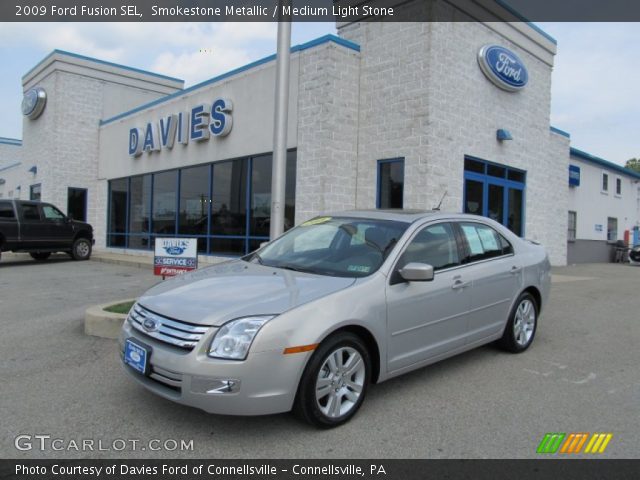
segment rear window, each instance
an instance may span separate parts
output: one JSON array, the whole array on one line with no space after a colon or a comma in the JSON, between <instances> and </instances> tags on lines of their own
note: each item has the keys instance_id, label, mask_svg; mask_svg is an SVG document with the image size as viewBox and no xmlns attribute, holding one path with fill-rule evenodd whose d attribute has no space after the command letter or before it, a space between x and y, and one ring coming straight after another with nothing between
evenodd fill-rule
<instances>
[{"instance_id":1,"label":"rear window","mask_svg":"<svg viewBox=\"0 0 640 480\"><path fill-rule=\"evenodd\" d=\"M9 202L0 202L0 219L11 219L15 218L15 216L12 204Z\"/></svg>"}]
</instances>

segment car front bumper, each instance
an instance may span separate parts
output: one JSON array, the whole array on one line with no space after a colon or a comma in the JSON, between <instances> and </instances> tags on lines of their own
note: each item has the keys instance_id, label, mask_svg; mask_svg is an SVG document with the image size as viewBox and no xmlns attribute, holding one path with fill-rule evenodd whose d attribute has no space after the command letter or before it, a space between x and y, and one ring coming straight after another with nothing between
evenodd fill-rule
<instances>
[{"instance_id":1,"label":"car front bumper","mask_svg":"<svg viewBox=\"0 0 640 480\"><path fill-rule=\"evenodd\" d=\"M126 320L119 339L120 360L123 361L125 340L131 337L153 348L149 360L150 366L148 375L142 375L123 362L123 368L133 379L152 392L175 402L200 409L210 413L229 415L263 415L291 411L294 402L299 379L310 353L284 355L282 350L250 353L245 361L224 360L211 358L206 355L206 348L199 344L191 352L156 340L135 330Z\"/></svg>"}]
</instances>

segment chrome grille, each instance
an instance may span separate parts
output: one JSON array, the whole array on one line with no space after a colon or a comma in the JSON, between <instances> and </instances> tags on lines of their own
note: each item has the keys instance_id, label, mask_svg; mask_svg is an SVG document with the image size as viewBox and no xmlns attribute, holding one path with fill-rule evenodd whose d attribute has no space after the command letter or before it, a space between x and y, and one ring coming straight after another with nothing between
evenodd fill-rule
<instances>
[{"instance_id":1,"label":"chrome grille","mask_svg":"<svg viewBox=\"0 0 640 480\"><path fill-rule=\"evenodd\" d=\"M133 327L144 334L163 342L177 346L182 348L191 350L208 330L210 326L197 325L173 319L166 318L148 310L136 303L130 312L128 319Z\"/></svg>"}]
</instances>

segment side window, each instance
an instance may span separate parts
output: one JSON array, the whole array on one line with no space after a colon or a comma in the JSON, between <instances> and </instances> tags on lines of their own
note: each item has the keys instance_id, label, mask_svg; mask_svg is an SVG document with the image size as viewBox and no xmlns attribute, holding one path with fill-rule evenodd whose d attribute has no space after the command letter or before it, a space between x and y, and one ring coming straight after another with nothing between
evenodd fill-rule
<instances>
[{"instance_id":1,"label":"side window","mask_svg":"<svg viewBox=\"0 0 640 480\"><path fill-rule=\"evenodd\" d=\"M44 218L48 219L49 220L60 220L65 218L64 214L63 214L56 208L50 205L43 205L42 209L43 211Z\"/></svg>"},{"instance_id":2,"label":"side window","mask_svg":"<svg viewBox=\"0 0 640 480\"><path fill-rule=\"evenodd\" d=\"M470 262L492 258L513 253L513 249L511 245L503 236L499 234L492 228L485 225L474 223L464 223L460 225L465 239L469 248L469 256L466 260Z\"/></svg>"},{"instance_id":3,"label":"side window","mask_svg":"<svg viewBox=\"0 0 640 480\"><path fill-rule=\"evenodd\" d=\"M0 219L13 219L16 217L15 216L12 204L9 202L0 202Z\"/></svg>"},{"instance_id":4,"label":"side window","mask_svg":"<svg viewBox=\"0 0 640 480\"><path fill-rule=\"evenodd\" d=\"M442 223L426 227L415 236L402 254L398 263L397 268L401 268L409 263L414 262L429 264L433 266L435 271L458 265L460 262L455 235L452 226L447 223Z\"/></svg>"},{"instance_id":5,"label":"side window","mask_svg":"<svg viewBox=\"0 0 640 480\"><path fill-rule=\"evenodd\" d=\"M40 219L40 215L39 210L37 205L24 205L23 203L22 207L23 217L26 220L32 220L39 221Z\"/></svg>"}]
</instances>

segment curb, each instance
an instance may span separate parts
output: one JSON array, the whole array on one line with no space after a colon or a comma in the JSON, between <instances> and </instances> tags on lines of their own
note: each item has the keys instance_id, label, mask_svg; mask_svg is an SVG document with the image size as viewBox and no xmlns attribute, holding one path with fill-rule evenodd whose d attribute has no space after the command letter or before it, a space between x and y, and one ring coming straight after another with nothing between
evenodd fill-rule
<instances>
[{"instance_id":1,"label":"curb","mask_svg":"<svg viewBox=\"0 0 640 480\"><path fill-rule=\"evenodd\" d=\"M134 300L136 299L125 299L117 301L113 301L105 304L89 307L85 312L84 329L85 335L95 336L103 338L117 339L120 333L123 323L126 318L126 314L111 313L104 310L104 308L115 304Z\"/></svg>"},{"instance_id":2,"label":"curb","mask_svg":"<svg viewBox=\"0 0 640 480\"><path fill-rule=\"evenodd\" d=\"M102 256L98 254L93 254L90 260L103 263L126 266L134 267L135 268L148 269L153 270L153 260L146 257L139 259L132 255L129 255L130 258L118 258ZM122 257L126 257L124 254Z\"/></svg>"}]
</instances>

